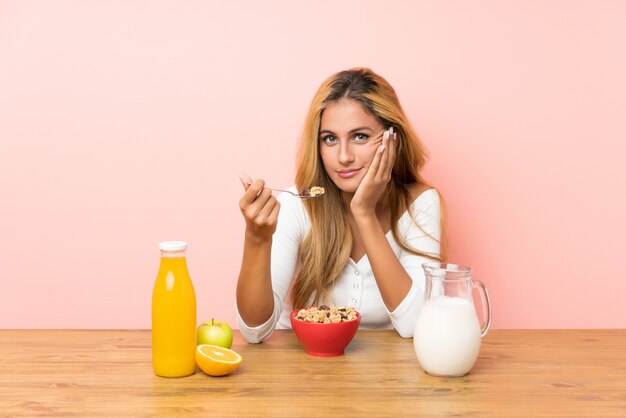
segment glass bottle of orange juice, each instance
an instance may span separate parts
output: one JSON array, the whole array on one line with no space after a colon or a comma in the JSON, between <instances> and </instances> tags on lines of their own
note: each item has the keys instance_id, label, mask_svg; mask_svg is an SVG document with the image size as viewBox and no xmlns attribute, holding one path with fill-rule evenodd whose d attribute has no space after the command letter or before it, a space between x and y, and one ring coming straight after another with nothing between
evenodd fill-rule
<instances>
[{"instance_id":1,"label":"glass bottle of orange juice","mask_svg":"<svg viewBox=\"0 0 626 418\"><path fill-rule=\"evenodd\" d=\"M182 241L160 242L161 259L160 267L153 290L152 303L152 357L154 371L156 375L164 377L178 377L187 376L195 373L196 365L195 359L196 339L196 302L194 288L187 267L185 254L187 243Z\"/></svg>"}]
</instances>

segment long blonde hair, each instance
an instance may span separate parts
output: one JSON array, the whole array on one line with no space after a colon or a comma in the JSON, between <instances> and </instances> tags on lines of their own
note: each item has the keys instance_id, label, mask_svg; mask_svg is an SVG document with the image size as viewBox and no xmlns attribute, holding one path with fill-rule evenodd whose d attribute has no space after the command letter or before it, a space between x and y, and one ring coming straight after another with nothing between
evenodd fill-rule
<instances>
[{"instance_id":1,"label":"long blonde hair","mask_svg":"<svg viewBox=\"0 0 626 418\"><path fill-rule=\"evenodd\" d=\"M397 134L397 147L395 164L392 170L392 179L379 202L377 213L388 213L392 233L395 240L404 250L443 262L445 255L443 228L440 243L440 254L427 254L410 247L399 238L397 221L406 210L410 210L412 201L409 187L416 185L427 185L418 173L427 161L426 152L406 117L392 86L383 78L367 68L356 68L334 74L323 82L313 99L306 118L298 153L295 183L298 189L318 185L324 187L326 191L323 198L305 200L303 203L309 215L311 226L298 251L302 266L291 290L291 301L294 308L303 308L314 295L313 306L327 297L348 261L352 248L353 240L348 218L348 212L339 190L326 173L320 156L319 145L319 132L322 113L332 103L346 99L360 103L364 109L378 119L386 129L392 126Z\"/></svg>"}]
</instances>

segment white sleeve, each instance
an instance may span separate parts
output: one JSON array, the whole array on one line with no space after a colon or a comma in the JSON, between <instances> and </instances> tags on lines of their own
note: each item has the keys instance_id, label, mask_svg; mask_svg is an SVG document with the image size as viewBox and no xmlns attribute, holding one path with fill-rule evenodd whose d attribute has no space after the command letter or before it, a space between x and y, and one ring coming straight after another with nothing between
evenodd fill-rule
<instances>
[{"instance_id":1,"label":"white sleeve","mask_svg":"<svg viewBox=\"0 0 626 418\"><path fill-rule=\"evenodd\" d=\"M400 226L400 232L404 231L404 238L409 247L414 248L422 252L439 256L440 252L441 226L441 209L439 196L436 190L432 189L421 194L413 204L413 215L419 226L409 217ZM417 316L424 302L425 276L422 263L436 261L430 258L416 255L401 249L399 261L412 279L412 286L404 299L393 312L389 312L390 320L400 336L406 338L413 337L414 329Z\"/></svg>"},{"instance_id":2,"label":"white sleeve","mask_svg":"<svg viewBox=\"0 0 626 418\"><path fill-rule=\"evenodd\" d=\"M305 210L300 200L283 193L276 198L281 204L276 230L273 236L271 252L271 278L274 300L274 309L272 315L265 323L252 328L244 323L237 309L237 322L241 333L249 343L260 343L271 335L280 317L296 268L300 243L304 236L307 222Z\"/></svg>"}]
</instances>

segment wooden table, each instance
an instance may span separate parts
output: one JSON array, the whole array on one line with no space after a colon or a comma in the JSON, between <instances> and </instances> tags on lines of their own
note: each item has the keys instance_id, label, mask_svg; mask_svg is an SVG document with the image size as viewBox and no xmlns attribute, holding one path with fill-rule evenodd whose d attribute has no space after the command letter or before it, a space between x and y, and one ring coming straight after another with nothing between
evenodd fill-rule
<instances>
[{"instance_id":1,"label":"wooden table","mask_svg":"<svg viewBox=\"0 0 626 418\"><path fill-rule=\"evenodd\" d=\"M484 340L480 356L472 372L464 378L438 378L425 374L418 365L411 340L402 339L393 331L359 331L343 357L319 358L307 356L291 331L278 331L266 342L256 345L246 344L237 332L233 348L243 356L242 366L232 375L218 378L208 376L200 371L190 377L175 379L158 378L152 373L150 331L143 330L0 330L0 417L40 416L61 417L87 416L126 417L201 416L238 417L318 417L451 416L626 416L626 330L492 330Z\"/></svg>"}]
</instances>

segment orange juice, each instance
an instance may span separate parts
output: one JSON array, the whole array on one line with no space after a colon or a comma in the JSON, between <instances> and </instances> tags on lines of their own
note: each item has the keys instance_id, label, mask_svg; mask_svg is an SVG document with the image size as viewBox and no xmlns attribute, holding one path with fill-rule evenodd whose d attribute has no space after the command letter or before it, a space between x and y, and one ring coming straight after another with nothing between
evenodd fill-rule
<instances>
[{"instance_id":1,"label":"orange juice","mask_svg":"<svg viewBox=\"0 0 626 418\"><path fill-rule=\"evenodd\" d=\"M170 241L160 243L161 255L160 267L154 287L152 301L152 355L154 371L156 375L164 377L180 377L194 374L196 367L195 357L196 341L196 304L194 288L187 268L185 254L187 243L180 241Z\"/></svg>"}]
</instances>

